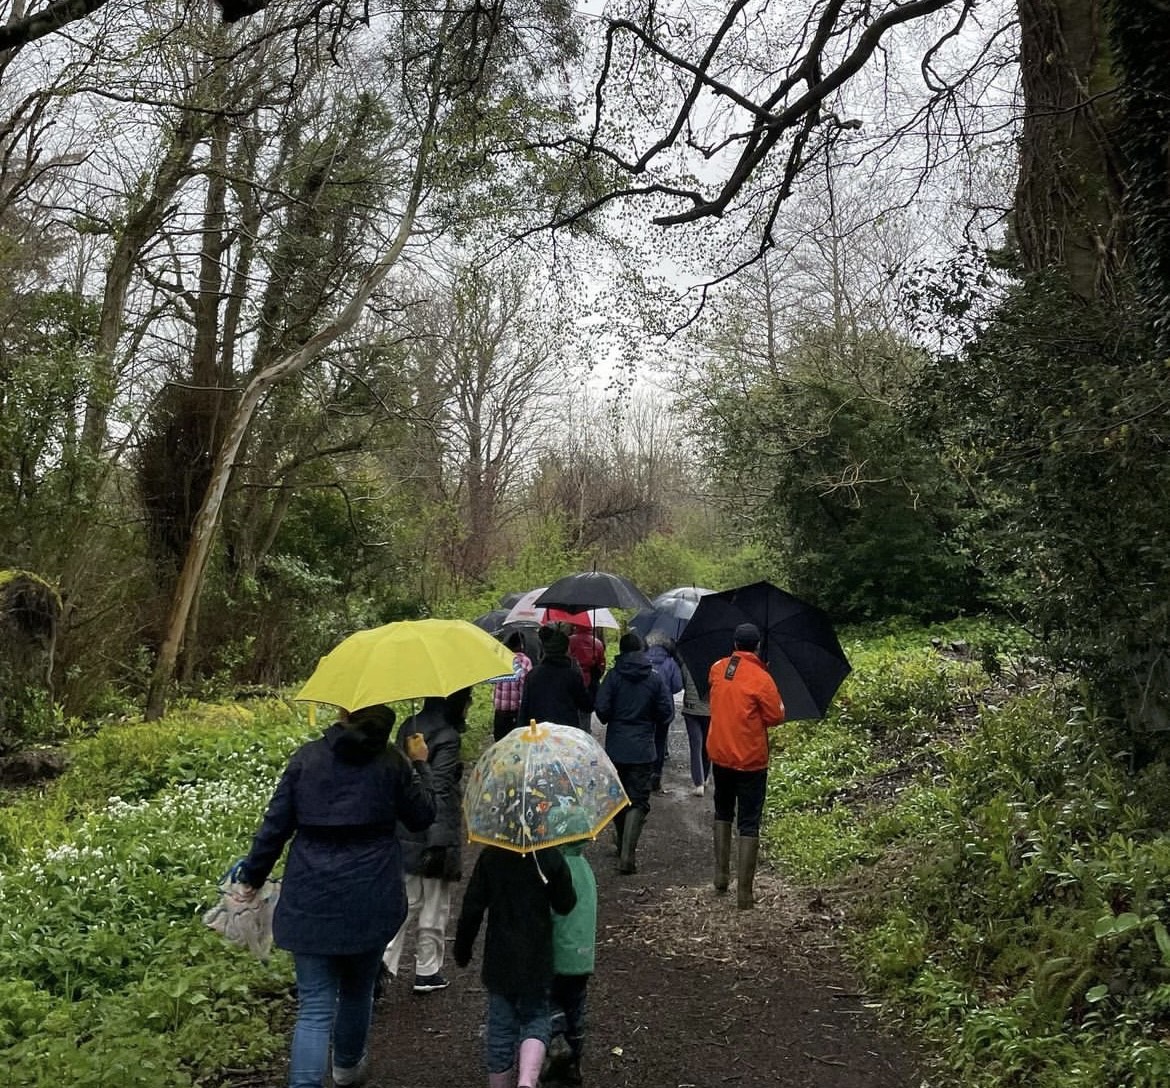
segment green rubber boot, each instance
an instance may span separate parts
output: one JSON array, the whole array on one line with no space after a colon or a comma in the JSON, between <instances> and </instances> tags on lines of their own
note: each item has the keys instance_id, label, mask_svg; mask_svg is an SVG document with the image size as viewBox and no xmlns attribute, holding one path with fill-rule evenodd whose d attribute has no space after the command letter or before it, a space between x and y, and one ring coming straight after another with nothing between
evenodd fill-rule
<instances>
[{"instance_id":1,"label":"green rubber boot","mask_svg":"<svg viewBox=\"0 0 1170 1088\"><path fill-rule=\"evenodd\" d=\"M715 820L713 825L714 831L714 855L715 861L713 882L716 893L721 895L727 892L730 880L730 860L732 829L732 822Z\"/></svg>"},{"instance_id":2,"label":"green rubber boot","mask_svg":"<svg viewBox=\"0 0 1170 1088\"><path fill-rule=\"evenodd\" d=\"M749 909L754 906L753 887L754 878L757 866L759 842L758 837L740 835L737 861L737 905L739 909Z\"/></svg>"}]
</instances>

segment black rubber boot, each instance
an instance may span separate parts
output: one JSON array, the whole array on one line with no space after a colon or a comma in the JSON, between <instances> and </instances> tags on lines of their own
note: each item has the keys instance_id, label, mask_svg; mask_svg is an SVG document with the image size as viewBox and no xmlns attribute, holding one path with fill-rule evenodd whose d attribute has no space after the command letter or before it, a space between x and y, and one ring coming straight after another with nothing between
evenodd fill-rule
<instances>
[{"instance_id":1,"label":"black rubber boot","mask_svg":"<svg viewBox=\"0 0 1170 1088\"><path fill-rule=\"evenodd\" d=\"M635 807L627 816L623 831L620 856L618 866L618 873L625 875L637 873L636 860L636 847L642 831L646 815L645 810Z\"/></svg>"},{"instance_id":2,"label":"black rubber boot","mask_svg":"<svg viewBox=\"0 0 1170 1088\"><path fill-rule=\"evenodd\" d=\"M713 825L714 831L714 857L715 861L713 883L716 894L723 894L727 892L730 880L730 860L732 829L732 822L715 820Z\"/></svg>"},{"instance_id":3,"label":"black rubber boot","mask_svg":"<svg viewBox=\"0 0 1170 1088\"><path fill-rule=\"evenodd\" d=\"M613 857L620 857L624 825L628 815L628 811L623 809L613 820L612 825L614 832L614 838Z\"/></svg>"}]
</instances>

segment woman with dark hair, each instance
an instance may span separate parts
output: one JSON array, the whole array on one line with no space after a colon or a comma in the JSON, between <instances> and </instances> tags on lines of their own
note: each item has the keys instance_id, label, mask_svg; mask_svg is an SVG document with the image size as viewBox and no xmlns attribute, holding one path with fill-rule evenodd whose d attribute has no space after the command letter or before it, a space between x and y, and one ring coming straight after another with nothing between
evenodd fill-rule
<instances>
[{"instance_id":1,"label":"woman with dark hair","mask_svg":"<svg viewBox=\"0 0 1170 1088\"><path fill-rule=\"evenodd\" d=\"M271 799L248 856L234 867L234 878L254 891L262 887L287 844L291 842L273 924L275 944L293 953L297 983L298 1011L291 1047L289 1088L319 1088L326 1074L332 1045L334 1083L346 1087L364 1080L373 993L383 950L405 919L407 906L397 828L424 831L436 817L425 740L416 736L404 753L388 742L395 720L393 709L380 705L355 710L293 754Z\"/></svg>"}]
</instances>

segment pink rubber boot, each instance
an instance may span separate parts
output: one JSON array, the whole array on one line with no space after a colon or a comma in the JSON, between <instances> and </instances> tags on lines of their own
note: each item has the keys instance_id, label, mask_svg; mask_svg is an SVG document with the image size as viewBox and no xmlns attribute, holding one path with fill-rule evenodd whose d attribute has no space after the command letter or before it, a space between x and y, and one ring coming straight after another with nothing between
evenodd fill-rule
<instances>
[{"instance_id":1,"label":"pink rubber boot","mask_svg":"<svg viewBox=\"0 0 1170 1088\"><path fill-rule=\"evenodd\" d=\"M515 1071L514 1068L501 1073L489 1073L489 1088L513 1088Z\"/></svg>"},{"instance_id":2,"label":"pink rubber boot","mask_svg":"<svg viewBox=\"0 0 1170 1088\"><path fill-rule=\"evenodd\" d=\"M519 1051L517 1088L537 1088L541 1069L546 1053L546 1044L539 1040L529 1038L521 1042Z\"/></svg>"}]
</instances>

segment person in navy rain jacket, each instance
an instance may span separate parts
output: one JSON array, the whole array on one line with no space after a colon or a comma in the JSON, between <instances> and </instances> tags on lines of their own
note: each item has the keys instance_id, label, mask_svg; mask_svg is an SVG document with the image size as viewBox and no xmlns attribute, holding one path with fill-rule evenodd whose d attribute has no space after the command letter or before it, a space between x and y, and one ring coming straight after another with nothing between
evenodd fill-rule
<instances>
[{"instance_id":1,"label":"person in navy rain jacket","mask_svg":"<svg viewBox=\"0 0 1170 1088\"><path fill-rule=\"evenodd\" d=\"M636 873L636 846L649 811L652 780L656 753L654 736L663 723L669 724L674 714L674 702L663 679L653 668L637 632L629 631L621 637L618 656L600 686L596 709L599 720L606 725L605 751L614 764L630 802L630 809L621 811L613 822L619 838L619 874Z\"/></svg>"},{"instance_id":2,"label":"person in navy rain jacket","mask_svg":"<svg viewBox=\"0 0 1170 1088\"><path fill-rule=\"evenodd\" d=\"M401 850L396 831L400 824L413 831L425 830L436 817L425 743L419 736L405 754L388 743L395 719L393 709L380 705L358 709L294 752L275 790L248 856L234 866L233 877L255 893L265 882L284 849L291 842L273 923L275 944L293 953L299 1009L291 1046L289 1088L321 1088L333 1046L333 1081L340 1086L355 1085L364 1078L374 987L385 946L402 925L407 913Z\"/></svg>"}]
</instances>

